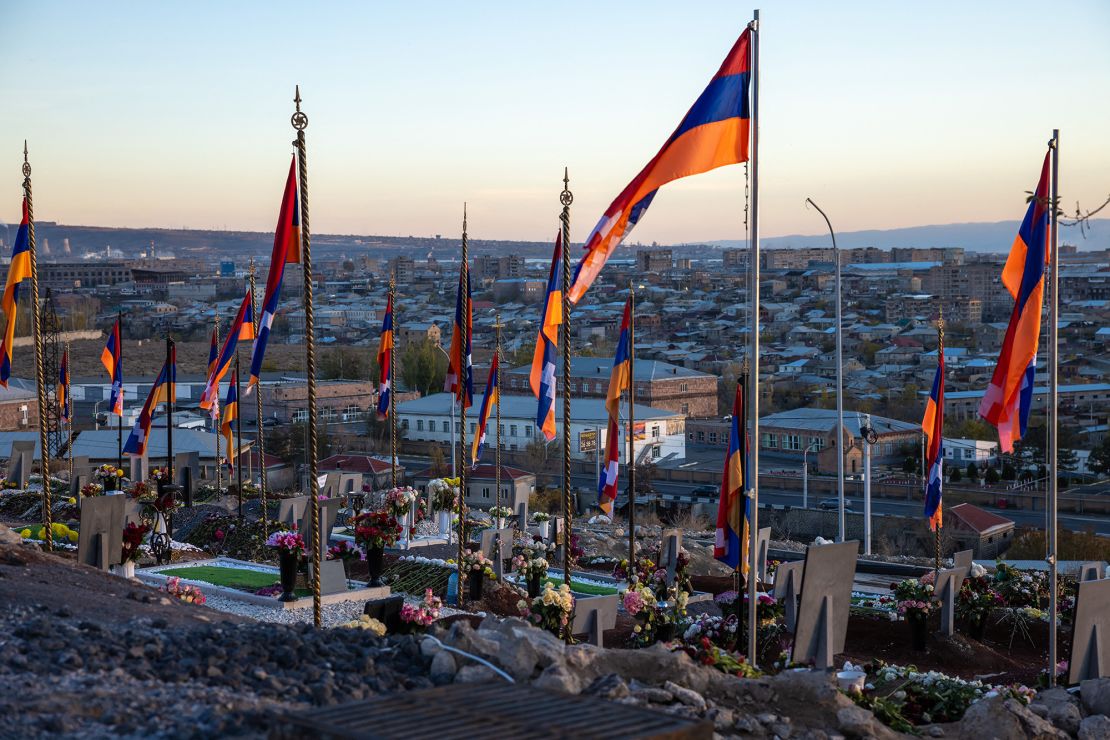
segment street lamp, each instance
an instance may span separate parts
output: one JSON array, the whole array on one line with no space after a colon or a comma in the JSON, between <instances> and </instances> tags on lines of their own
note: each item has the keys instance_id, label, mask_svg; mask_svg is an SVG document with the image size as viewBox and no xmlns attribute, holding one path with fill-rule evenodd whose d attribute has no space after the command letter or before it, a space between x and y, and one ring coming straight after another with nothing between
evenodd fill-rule
<instances>
[{"instance_id":1,"label":"street lamp","mask_svg":"<svg viewBox=\"0 0 1110 740\"><path fill-rule=\"evenodd\" d=\"M822 215L830 231L835 263L836 364L837 404L837 431L836 435L837 461L839 525L839 534L838 541L843 542L846 537L845 493L844 480L844 446L843 432L844 428L843 407L842 323L841 280L841 264L840 255L835 238L835 233L827 216L808 196L805 202L807 207L811 205Z\"/></svg>"},{"instance_id":2,"label":"street lamp","mask_svg":"<svg viewBox=\"0 0 1110 740\"><path fill-rule=\"evenodd\" d=\"M97 431L99 430L99 414L98 409L100 404L104 402L102 398L94 403L94 430Z\"/></svg>"},{"instance_id":3,"label":"street lamp","mask_svg":"<svg viewBox=\"0 0 1110 740\"><path fill-rule=\"evenodd\" d=\"M808 465L807 460L808 452L817 446L817 442L813 442L803 450L803 509L808 509Z\"/></svg>"},{"instance_id":4,"label":"street lamp","mask_svg":"<svg viewBox=\"0 0 1110 740\"><path fill-rule=\"evenodd\" d=\"M450 416L451 420L450 426L451 430L449 436L451 451L451 474L452 478L457 477L456 464L456 425L455 406L454 399L452 399ZM450 364L450 356L446 350L437 342L433 346L443 354Z\"/></svg>"},{"instance_id":5,"label":"street lamp","mask_svg":"<svg viewBox=\"0 0 1110 740\"><path fill-rule=\"evenodd\" d=\"M872 447L878 440L878 436L871 424L870 414L860 414L860 433L863 443L864 469L864 555L871 555L871 455Z\"/></svg>"}]
</instances>

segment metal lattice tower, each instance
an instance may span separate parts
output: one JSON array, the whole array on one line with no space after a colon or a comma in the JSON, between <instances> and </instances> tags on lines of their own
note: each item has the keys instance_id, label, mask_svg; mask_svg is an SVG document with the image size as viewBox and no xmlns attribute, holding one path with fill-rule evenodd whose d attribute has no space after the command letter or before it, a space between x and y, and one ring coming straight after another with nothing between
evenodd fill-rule
<instances>
[{"instance_id":1,"label":"metal lattice tower","mask_svg":"<svg viewBox=\"0 0 1110 740\"><path fill-rule=\"evenodd\" d=\"M57 395L56 381L58 377L60 357L59 341L61 327L52 293L49 289L45 297L42 316L42 329L47 402L42 421L47 432L47 442L51 459L60 459L66 442L66 436L63 432Z\"/></svg>"}]
</instances>

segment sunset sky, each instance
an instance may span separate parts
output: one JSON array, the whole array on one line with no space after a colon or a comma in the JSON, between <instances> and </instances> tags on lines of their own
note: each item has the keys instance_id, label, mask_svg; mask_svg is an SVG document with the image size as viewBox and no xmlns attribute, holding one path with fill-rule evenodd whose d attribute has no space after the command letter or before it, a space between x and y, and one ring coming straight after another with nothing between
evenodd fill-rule
<instances>
[{"instance_id":1,"label":"sunset sky","mask_svg":"<svg viewBox=\"0 0 1110 740\"><path fill-rule=\"evenodd\" d=\"M0 118L0 218L17 222L23 139L30 143L37 218L73 224L273 230L290 152L293 84L300 83L307 115L313 232L457 235L464 200L469 203L471 233L478 238L547 239L554 234L563 166L569 166L574 194L572 238L582 240L611 200L655 153L716 70L755 7L731 2L623 2L187 3L8 2L0 6L4 114ZM1061 190L1065 207L1098 205L1110 192L1110 95L1110 3L1093 2L873 3L762 2L762 192L764 234L821 233L825 224L802 201L812 196L842 230L1021 218L1053 126L1062 129ZM669 242L742 238L743 166L734 166L664 187L630 240Z\"/></svg>"}]
</instances>

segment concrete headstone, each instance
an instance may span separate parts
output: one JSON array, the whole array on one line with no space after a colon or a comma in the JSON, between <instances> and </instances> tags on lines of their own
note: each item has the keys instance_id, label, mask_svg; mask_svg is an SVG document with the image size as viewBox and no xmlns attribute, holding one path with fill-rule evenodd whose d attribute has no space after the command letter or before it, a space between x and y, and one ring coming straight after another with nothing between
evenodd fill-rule
<instances>
[{"instance_id":1,"label":"concrete headstone","mask_svg":"<svg viewBox=\"0 0 1110 740\"><path fill-rule=\"evenodd\" d=\"M106 571L113 565L119 564L122 554L122 538L124 523L124 511L127 497L118 495L89 497L83 499L81 505L81 523L78 540L78 562Z\"/></svg>"},{"instance_id":2,"label":"concrete headstone","mask_svg":"<svg viewBox=\"0 0 1110 740\"><path fill-rule=\"evenodd\" d=\"M28 482L28 477L31 471L35 445L34 441L20 440L14 440L11 446L11 453L7 470L7 480L16 482L19 489L26 489Z\"/></svg>"},{"instance_id":3,"label":"concrete headstone","mask_svg":"<svg viewBox=\"0 0 1110 740\"><path fill-rule=\"evenodd\" d=\"M610 595L589 597L577 599L575 603L574 620L572 626L572 631L574 635L585 634L589 635L589 642L598 647L602 646L604 631L615 628L619 596L615 594Z\"/></svg>"},{"instance_id":4,"label":"concrete headstone","mask_svg":"<svg viewBox=\"0 0 1110 740\"><path fill-rule=\"evenodd\" d=\"M816 668L823 670L833 668L833 655L843 652L848 623L852 586L859 546L858 540L808 547L802 574L801 593L791 660L796 663L814 662Z\"/></svg>"},{"instance_id":5,"label":"concrete headstone","mask_svg":"<svg viewBox=\"0 0 1110 740\"><path fill-rule=\"evenodd\" d=\"M1068 684L1075 684L1085 680L1110 676L1110 579L1080 581L1076 601L1071 653L1069 663Z\"/></svg>"}]
</instances>

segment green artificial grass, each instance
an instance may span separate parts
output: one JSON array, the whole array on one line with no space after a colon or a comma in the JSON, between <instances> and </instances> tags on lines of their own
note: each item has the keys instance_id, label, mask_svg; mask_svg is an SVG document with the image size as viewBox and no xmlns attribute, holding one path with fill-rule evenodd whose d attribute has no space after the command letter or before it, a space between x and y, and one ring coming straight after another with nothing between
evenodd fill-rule
<instances>
[{"instance_id":1,"label":"green artificial grass","mask_svg":"<svg viewBox=\"0 0 1110 740\"><path fill-rule=\"evenodd\" d=\"M571 588L572 592L588 595L609 595L618 593L618 589L611 587L579 582L572 579L571 584ZM552 584L556 589L563 583L562 579L555 579L550 577L545 580Z\"/></svg>"},{"instance_id":2,"label":"green artificial grass","mask_svg":"<svg viewBox=\"0 0 1110 740\"><path fill-rule=\"evenodd\" d=\"M162 570L158 572L167 576L176 576L188 580L205 582L215 585L253 593L259 589L279 583L277 574L242 568L214 566L195 566ZM305 596L311 593L306 589L296 589L294 592L297 597Z\"/></svg>"}]
</instances>

